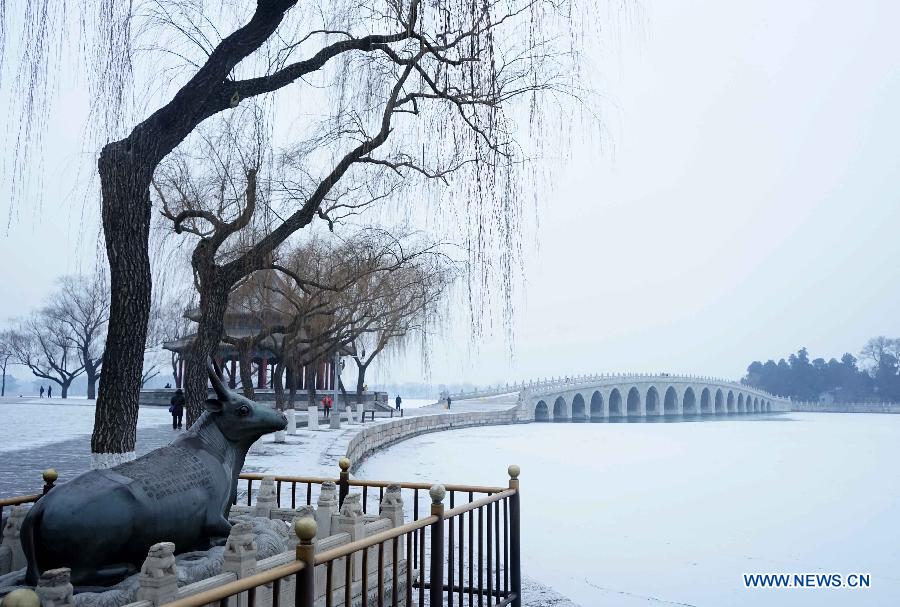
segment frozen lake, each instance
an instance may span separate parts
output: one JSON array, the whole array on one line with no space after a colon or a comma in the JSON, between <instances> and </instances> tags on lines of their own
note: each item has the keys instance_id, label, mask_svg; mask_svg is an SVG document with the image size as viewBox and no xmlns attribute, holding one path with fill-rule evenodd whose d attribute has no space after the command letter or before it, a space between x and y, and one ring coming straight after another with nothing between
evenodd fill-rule
<instances>
[{"instance_id":1,"label":"frozen lake","mask_svg":"<svg viewBox=\"0 0 900 607\"><path fill-rule=\"evenodd\" d=\"M676 423L590 424L535 424L467 429L421 436L399 444L365 461L357 476L367 478L494 484L505 483L508 463L521 465L524 574L550 585L583 606L691 605L696 606L867 606L900 604L900 421L900 415L794 414L754 420ZM869 589L746 589L743 573L870 573Z\"/></svg>"}]
</instances>

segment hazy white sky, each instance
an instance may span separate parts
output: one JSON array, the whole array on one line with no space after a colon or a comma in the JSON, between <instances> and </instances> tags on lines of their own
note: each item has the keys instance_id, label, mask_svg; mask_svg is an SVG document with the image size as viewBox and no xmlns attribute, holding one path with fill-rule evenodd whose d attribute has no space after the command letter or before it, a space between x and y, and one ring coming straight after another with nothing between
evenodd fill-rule
<instances>
[{"instance_id":1,"label":"hazy white sky","mask_svg":"<svg viewBox=\"0 0 900 607\"><path fill-rule=\"evenodd\" d=\"M658 370L739 377L752 359L782 356L803 345L825 358L858 349L872 334L900 335L900 283L896 267L900 254L900 205L895 180L900 170L900 40L896 35L900 6L891 0L758 2L709 0L645 1L626 20L602 33L591 47L609 132L602 154L592 143L573 148L572 160L560 166L556 190L539 204L540 228L526 235L526 284L517 309L514 357L511 361L501 338L487 339L474 352L464 331L436 337L431 358L431 380L487 382L524 377L624 370ZM93 206L67 196L75 179L88 179L94 161L80 152L84 92L76 86L63 88L47 139L45 194L38 209L34 192L21 192L10 210L8 187L0 208L10 227L0 235L2 260L0 318L15 316L39 304L59 275L91 264L98 237ZM405 363L395 365L390 380L421 380L421 370L413 353Z\"/></svg>"}]
</instances>

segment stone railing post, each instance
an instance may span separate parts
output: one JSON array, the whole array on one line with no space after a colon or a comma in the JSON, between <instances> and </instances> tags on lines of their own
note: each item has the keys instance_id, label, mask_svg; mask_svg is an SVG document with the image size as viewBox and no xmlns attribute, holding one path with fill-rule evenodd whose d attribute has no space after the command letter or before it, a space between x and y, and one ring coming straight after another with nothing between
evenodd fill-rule
<instances>
[{"instance_id":1,"label":"stone railing post","mask_svg":"<svg viewBox=\"0 0 900 607\"><path fill-rule=\"evenodd\" d=\"M163 542L152 545L148 552L148 555L141 568L137 601L148 601L157 607L163 604L173 601L178 588L177 583L177 573L174 553L175 545L170 542Z\"/></svg>"},{"instance_id":2,"label":"stone railing post","mask_svg":"<svg viewBox=\"0 0 900 607\"><path fill-rule=\"evenodd\" d=\"M28 508L24 506L15 506L12 509L2 532L3 537L0 543L0 548L5 547L7 550L0 549L0 561L7 560L9 563L7 572L0 569L0 574L16 571L26 566L26 561L21 542L20 537L22 523L25 517L28 512ZM4 551L9 555L7 559L2 558Z\"/></svg>"},{"instance_id":3,"label":"stone railing post","mask_svg":"<svg viewBox=\"0 0 900 607\"><path fill-rule=\"evenodd\" d=\"M68 568L59 568L46 571L42 573L39 579L38 584L35 590L41 601L42 607L75 607L73 587L70 581L71 570Z\"/></svg>"},{"instance_id":4,"label":"stone railing post","mask_svg":"<svg viewBox=\"0 0 900 607\"><path fill-rule=\"evenodd\" d=\"M256 573L257 550L253 541L252 526L249 522L241 521L233 525L226 541L222 571L228 573L234 573L238 579L250 576ZM247 593L241 593L237 598L237 607L245 607L248 603Z\"/></svg>"},{"instance_id":5,"label":"stone railing post","mask_svg":"<svg viewBox=\"0 0 900 607\"><path fill-rule=\"evenodd\" d=\"M402 493L400 485L388 485L380 504L379 513L381 517L388 518L391 522L391 526L395 528L404 525L404 517ZM398 562L404 558L404 542L401 541L396 544L398 553L397 558Z\"/></svg>"},{"instance_id":6,"label":"stone railing post","mask_svg":"<svg viewBox=\"0 0 900 607\"><path fill-rule=\"evenodd\" d=\"M315 516L318 535L323 538L332 535L331 526L332 516L338 512L338 502L335 483L331 481L322 482L320 493L318 498Z\"/></svg>"},{"instance_id":7,"label":"stone railing post","mask_svg":"<svg viewBox=\"0 0 900 607\"><path fill-rule=\"evenodd\" d=\"M349 534L351 543L365 538L365 521L361 503L361 494L353 493L346 496L341 504L340 513L334 518L332 526L332 534L345 532ZM357 581L361 580L364 573L362 569L362 551L358 551L352 555L350 564L352 580Z\"/></svg>"},{"instance_id":8,"label":"stone railing post","mask_svg":"<svg viewBox=\"0 0 900 607\"><path fill-rule=\"evenodd\" d=\"M292 520L292 527L300 520L304 518L311 518L316 519L317 515L316 510L312 505L304 505L294 511L296 513ZM296 549L298 541L295 534L295 537L289 538L287 542L287 546L290 551Z\"/></svg>"},{"instance_id":9,"label":"stone railing post","mask_svg":"<svg viewBox=\"0 0 900 607\"><path fill-rule=\"evenodd\" d=\"M267 476L262 479L252 513L253 516L260 517L269 518L273 509L278 507L276 495L276 489L275 482L273 477Z\"/></svg>"}]
</instances>

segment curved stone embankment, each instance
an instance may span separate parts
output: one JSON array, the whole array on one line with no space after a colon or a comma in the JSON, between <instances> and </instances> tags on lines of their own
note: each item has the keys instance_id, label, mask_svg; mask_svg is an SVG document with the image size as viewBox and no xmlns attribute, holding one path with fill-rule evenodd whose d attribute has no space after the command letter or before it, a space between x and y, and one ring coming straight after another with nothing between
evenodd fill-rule
<instances>
[{"instance_id":1,"label":"curved stone embankment","mask_svg":"<svg viewBox=\"0 0 900 607\"><path fill-rule=\"evenodd\" d=\"M355 471L365 458L380 450L396 443L422 434L476 426L503 425L531 422L520 409L519 405L511 402L509 408L498 410L437 413L394 418L389 421L363 427L350 441L347 447L346 455L352 463L351 471Z\"/></svg>"}]
</instances>

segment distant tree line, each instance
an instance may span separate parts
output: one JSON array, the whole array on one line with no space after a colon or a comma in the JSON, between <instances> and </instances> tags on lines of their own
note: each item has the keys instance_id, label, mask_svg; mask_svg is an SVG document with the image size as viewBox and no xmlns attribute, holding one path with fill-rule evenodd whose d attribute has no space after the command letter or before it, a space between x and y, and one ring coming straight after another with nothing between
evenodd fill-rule
<instances>
[{"instance_id":1,"label":"distant tree line","mask_svg":"<svg viewBox=\"0 0 900 607\"><path fill-rule=\"evenodd\" d=\"M802 401L817 401L829 395L837 402L854 402L869 401L892 402L900 401L900 338L890 338L879 336L869 340L859 353L859 358L850 353L844 353L840 360L819 358L810 360L808 350L804 347L777 362L771 359L765 362L754 361L747 367L747 373L742 379L743 384L763 389L772 393Z\"/></svg>"}]
</instances>

